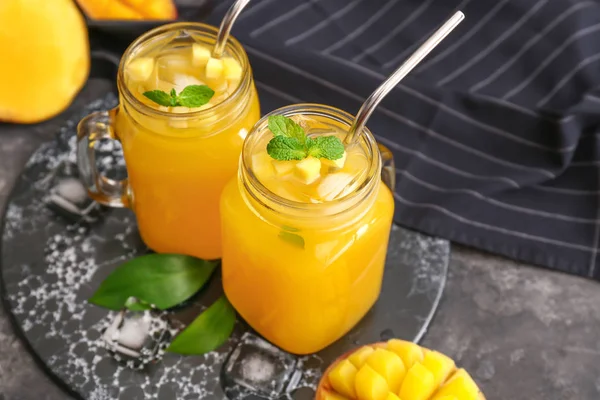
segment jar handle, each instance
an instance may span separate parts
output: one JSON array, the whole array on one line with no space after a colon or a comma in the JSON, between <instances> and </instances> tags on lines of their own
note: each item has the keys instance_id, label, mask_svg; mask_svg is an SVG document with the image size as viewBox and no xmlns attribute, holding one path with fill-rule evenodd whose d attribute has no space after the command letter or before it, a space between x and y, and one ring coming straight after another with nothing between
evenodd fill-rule
<instances>
[{"instance_id":1,"label":"jar handle","mask_svg":"<svg viewBox=\"0 0 600 400\"><path fill-rule=\"evenodd\" d=\"M130 191L127 179L121 180L114 180L101 175L97 168L95 160L95 145L97 141L104 139L119 140L114 134L114 120L117 110L116 108L109 111L94 112L81 120L77 128L77 161L81 180L85 186L90 197L101 204L112 207L129 207L130 203Z\"/></svg>"}]
</instances>

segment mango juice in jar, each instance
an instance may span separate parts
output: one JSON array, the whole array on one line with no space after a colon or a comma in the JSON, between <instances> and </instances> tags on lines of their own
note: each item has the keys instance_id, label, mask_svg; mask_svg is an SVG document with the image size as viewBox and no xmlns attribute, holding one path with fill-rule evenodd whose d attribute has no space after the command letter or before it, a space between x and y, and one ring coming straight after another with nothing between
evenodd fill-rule
<instances>
[{"instance_id":1,"label":"mango juice in jar","mask_svg":"<svg viewBox=\"0 0 600 400\"><path fill-rule=\"evenodd\" d=\"M259 104L247 55L241 45L233 37L228 40L223 57L214 60L211 55L218 29L208 25L193 23L178 23L161 27L142 36L131 45L122 58L118 79L120 105L111 114L114 130L113 134L122 144L128 176L127 193L124 199L107 199L101 193L94 198L108 205L124 203L135 211L142 238L149 247L157 252L186 254L205 259L221 258L221 239L219 213L219 199L226 182L235 176L242 145L246 135L260 117Z\"/></svg>"},{"instance_id":2,"label":"mango juice in jar","mask_svg":"<svg viewBox=\"0 0 600 400\"><path fill-rule=\"evenodd\" d=\"M331 107L311 104L284 107L257 122L244 144L238 177L229 182L222 195L221 208L223 243L223 285L227 297L242 317L258 332L268 340L289 352L303 355L319 351L341 337L359 322L376 301L380 293L387 247L394 209L393 196L381 179L382 160L377 144L371 133L366 128L357 144L345 146L341 144L352 121L349 114ZM274 138L272 115L289 117L294 123L287 119L277 120L296 135L298 123L307 136L306 143L326 143L328 136L337 136L344 156L334 159L321 158L331 149L326 146L317 151L309 150L305 159L285 161L274 160L267 150L268 143ZM296 148L288 141L282 140L275 148Z\"/></svg>"}]
</instances>

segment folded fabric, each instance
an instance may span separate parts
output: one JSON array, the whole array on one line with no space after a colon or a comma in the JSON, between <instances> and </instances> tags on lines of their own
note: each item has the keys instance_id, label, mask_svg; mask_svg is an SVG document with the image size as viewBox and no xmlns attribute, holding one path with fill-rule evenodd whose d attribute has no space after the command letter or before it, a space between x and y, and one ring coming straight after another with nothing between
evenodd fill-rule
<instances>
[{"instance_id":1,"label":"folded fabric","mask_svg":"<svg viewBox=\"0 0 600 400\"><path fill-rule=\"evenodd\" d=\"M575 274L600 279L598 248L600 237L600 182L598 170L600 163L600 4L595 1L557 0L310 0L298 2L255 0L241 16L232 33L247 47L260 93L280 98L283 103L312 102L331 104L354 114L364 99L433 31L456 10L463 10L467 19L384 101L368 125L379 141L394 152L397 176L395 220L398 224L497 254ZM220 2L209 21L218 24L232 0Z\"/></svg>"}]
</instances>

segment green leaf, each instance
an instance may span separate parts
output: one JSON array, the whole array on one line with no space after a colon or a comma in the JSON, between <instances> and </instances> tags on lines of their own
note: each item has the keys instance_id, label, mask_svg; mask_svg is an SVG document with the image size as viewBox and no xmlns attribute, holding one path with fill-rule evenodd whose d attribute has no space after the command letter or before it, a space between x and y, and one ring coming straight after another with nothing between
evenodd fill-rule
<instances>
[{"instance_id":1,"label":"green leaf","mask_svg":"<svg viewBox=\"0 0 600 400\"><path fill-rule=\"evenodd\" d=\"M305 248L305 242L303 237L297 234L285 231L280 231L279 235L277 236L283 240L297 247L299 247L303 249Z\"/></svg>"},{"instance_id":2,"label":"green leaf","mask_svg":"<svg viewBox=\"0 0 600 400\"><path fill-rule=\"evenodd\" d=\"M152 91L148 91L143 93L143 95L152 101L160 105L167 107L171 105L171 96L167 93L161 90L154 90Z\"/></svg>"},{"instance_id":3,"label":"green leaf","mask_svg":"<svg viewBox=\"0 0 600 400\"><path fill-rule=\"evenodd\" d=\"M345 149L343 144L339 138L335 136L321 136L313 139L309 142L308 154L316 158L323 158L331 160L336 160L342 158L344 153Z\"/></svg>"},{"instance_id":4,"label":"green leaf","mask_svg":"<svg viewBox=\"0 0 600 400\"><path fill-rule=\"evenodd\" d=\"M178 97L178 100L181 106L188 107L192 108L199 107L208 103L215 93L211 88L205 85L189 85L182 90Z\"/></svg>"},{"instance_id":5,"label":"green leaf","mask_svg":"<svg viewBox=\"0 0 600 400\"><path fill-rule=\"evenodd\" d=\"M296 139L283 136L275 136L267 145L267 152L273 159L285 161L294 160L301 160L307 157L306 151L303 145Z\"/></svg>"},{"instance_id":6,"label":"green leaf","mask_svg":"<svg viewBox=\"0 0 600 400\"><path fill-rule=\"evenodd\" d=\"M189 326L174 339L166 351L186 355L200 355L214 350L222 345L230 336L234 328L236 317L235 310L224 295L214 303L194 320Z\"/></svg>"},{"instance_id":7,"label":"green leaf","mask_svg":"<svg viewBox=\"0 0 600 400\"><path fill-rule=\"evenodd\" d=\"M130 297L126 302L124 306L129 310L132 311L142 311L151 310L152 306L149 304L141 300L137 299L134 297Z\"/></svg>"},{"instance_id":8,"label":"green leaf","mask_svg":"<svg viewBox=\"0 0 600 400\"><path fill-rule=\"evenodd\" d=\"M113 310L119 310L123 308L130 297L134 297L159 309L164 310L176 306L189 298L201 289L207 282L218 265L219 261L207 261L188 256L168 254L149 254L131 260L123 264L113 271L102 283L99 288L89 300L92 304Z\"/></svg>"},{"instance_id":9,"label":"green leaf","mask_svg":"<svg viewBox=\"0 0 600 400\"><path fill-rule=\"evenodd\" d=\"M275 136L282 136L297 139L303 146L306 140L306 135L304 129L298 124L291 119L287 117L280 115L276 115L268 117L268 124L269 128Z\"/></svg>"}]
</instances>

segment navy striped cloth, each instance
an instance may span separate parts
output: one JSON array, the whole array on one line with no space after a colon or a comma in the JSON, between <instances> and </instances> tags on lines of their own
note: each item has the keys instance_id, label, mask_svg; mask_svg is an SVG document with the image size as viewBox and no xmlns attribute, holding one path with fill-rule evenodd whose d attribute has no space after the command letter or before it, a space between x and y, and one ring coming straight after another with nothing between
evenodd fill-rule
<instances>
[{"instance_id":1,"label":"navy striped cloth","mask_svg":"<svg viewBox=\"0 0 600 400\"><path fill-rule=\"evenodd\" d=\"M572 0L254 0L234 27L234 35L247 47L265 110L291 103L304 102L328 103L355 114L363 100L431 33L458 8L464 12L466 20L385 100L368 124L380 142L394 151L397 171L396 208L395 221L401 225L490 252L566 272L600 279L599 235L600 89L600 1ZM208 21L217 25L232 0L221 0Z\"/></svg>"}]
</instances>

